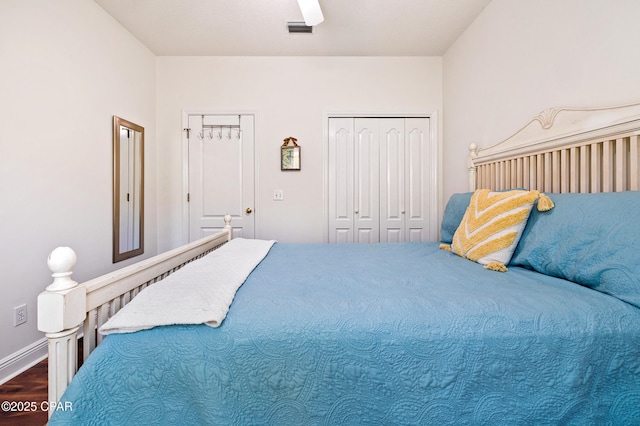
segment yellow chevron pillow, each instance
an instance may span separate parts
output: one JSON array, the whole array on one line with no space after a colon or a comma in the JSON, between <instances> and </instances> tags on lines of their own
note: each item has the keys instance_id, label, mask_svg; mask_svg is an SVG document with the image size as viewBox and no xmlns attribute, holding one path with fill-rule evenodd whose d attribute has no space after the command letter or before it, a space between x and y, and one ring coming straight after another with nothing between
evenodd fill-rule
<instances>
[{"instance_id":1,"label":"yellow chevron pillow","mask_svg":"<svg viewBox=\"0 0 640 426\"><path fill-rule=\"evenodd\" d=\"M479 189L474 192L469 205L461 222L454 235L451 247L451 251L460 256L484 265L485 268L504 272L513 254L521 236L534 203L539 197L538 210L545 211L550 209L554 206L550 199L537 191L515 190L503 192L493 192L487 189Z\"/></svg>"}]
</instances>

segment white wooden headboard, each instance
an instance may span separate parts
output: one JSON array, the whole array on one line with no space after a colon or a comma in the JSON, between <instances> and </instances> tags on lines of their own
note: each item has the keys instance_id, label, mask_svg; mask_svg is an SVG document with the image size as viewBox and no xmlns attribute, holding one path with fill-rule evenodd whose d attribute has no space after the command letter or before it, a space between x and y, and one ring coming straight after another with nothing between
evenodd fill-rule
<instances>
[{"instance_id":1,"label":"white wooden headboard","mask_svg":"<svg viewBox=\"0 0 640 426\"><path fill-rule=\"evenodd\" d=\"M573 192L591 193L633 190L639 190L640 132L640 103L607 108L582 109L566 108L550 108L542 112L511 137L496 145L481 149L475 144L471 144L468 165L470 190L485 188L497 190L516 188L536 189L542 192L558 193Z\"/></svg>"}]
</instances>

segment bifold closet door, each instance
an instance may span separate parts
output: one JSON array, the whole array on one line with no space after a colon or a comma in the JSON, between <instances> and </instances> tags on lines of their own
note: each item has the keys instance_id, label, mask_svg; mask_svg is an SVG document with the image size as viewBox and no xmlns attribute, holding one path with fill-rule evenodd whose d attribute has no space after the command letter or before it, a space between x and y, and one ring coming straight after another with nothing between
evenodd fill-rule
<instances>
[{"instance_id":1,"label":"bifold closet door","mask_svg":"<svg viewBox=\"0 0 640 426\"><path fill-rule=\"evenodd\" d=\"M405 204L406 200L405 181L405 145L404 118L379 118L381 135L380 142L380 207L380 242L400 242L405 241Z\"/></svg>"},{"instance_id":2,"label":"bifold closet door","mask_svg":"<svg viewBox=\"0 0 640 426\"><path fill-rule=\"evenodd\" d=\"M432 209L431 202L435 184L435 176L433 164L435 155L432 149L430 141L430 120L426 118L405 118L404 123L404 152L405 160L404 165L405 189L405 196L403 205L404 211L404 241L433 241L431 221L436 222L430 217Z\"/></svg>"},{"instance_id":3,"label":"bifold closet door","mask_svg":"<svg viewBox=\"0 0 640 426\"><path fill-rule=\"evenodd\" d=\"M328 217L329 234L328 239L330 243L348 243L353 242L354 216L353 184L354 178L354 152L353 148L354 123L352 118L329 118L328 176Z\"/></svg>"},{"instance_id":4,"label":"bifold closet door","mask_svg":"<svg viewBox=\"0 0 640 426\"><path fill-rule=\"evenodd\" d=\"M379 123L377 119L363 118L330 118L329 123L329 229L329 243L370 243L379 241Z\"/></svg>"},{"instance_id":5,"label":"bifold closet door","mask_svg":"<svg viewBox=\"0 0 640 426\"><path fill-rule=\"evenodd\" d=\"M431 165L434 161L430 146L429 118L345 118L329 118L328 177L328 211L329 243L428 241L433 233L430 217L433 182L433 171Z\"/></svg>"},{"instance_id":6,"label":"bifold closet door","mask_svg":"<svg viewBox=\"0 0 640 426\"><path fill-rule=\"evenodd\" d=\"M430 131L428 118L381 118L380 126L380 242L429 241L429 208L430 166L429 135Z\"/></svg>"},{"instance_id":7,"label":"bifold closet door","mask_svg":"<svg viewBox=\"0 0 640 426\"><path fill-rule=\"evenodd\" d=\"M354 243L372 243L380 241L380 206L379 183L380 178L379 169L380 120L375 118L357 118L353 121L355 125L354 168Z\"/></svg>"}]
</instances>

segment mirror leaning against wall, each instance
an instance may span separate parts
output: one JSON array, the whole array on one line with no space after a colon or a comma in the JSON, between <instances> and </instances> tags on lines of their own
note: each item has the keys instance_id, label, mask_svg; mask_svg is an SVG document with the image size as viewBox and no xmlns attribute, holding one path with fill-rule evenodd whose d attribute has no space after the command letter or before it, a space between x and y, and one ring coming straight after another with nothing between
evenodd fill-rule
<instances>
[{"instance_id":1,"label":"mirror leaning against wall","mask_svg":"<svg viewBox=\"0 0 640 426\"><path fill-rule=\"evenodd\" d=\"M114 115L113 120L113 263L143 254L144 249L144 128Z\"/></svg>"}]
</instances>

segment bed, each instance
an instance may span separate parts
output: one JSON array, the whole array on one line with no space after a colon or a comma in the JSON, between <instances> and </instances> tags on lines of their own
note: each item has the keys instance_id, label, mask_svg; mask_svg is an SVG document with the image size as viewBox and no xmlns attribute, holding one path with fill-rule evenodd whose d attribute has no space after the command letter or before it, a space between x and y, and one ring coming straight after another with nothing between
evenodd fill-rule
<instances>
[{"instance_id":1,"label":"bed","mask_svg":"<svg viewBox=\"0 0 640 426\"><path fill-rule=\"evenodd\" d=\"M141 302L151 289L181 285L181 276L201 276L200 268L239 270L225 265L251 242L232 238L230 226L218 234L82 284L72 282L73 252L65 248L50 257L55 282L39 296L39 327L49 338L50 401L57 401L49 424L553 424L640 424L640 227L636 218L640 207L639 180L640 105L587 110L562 108L546 110L506 141L482 150L472 143L468 160L469 192L452 195L444 210L440 242L351 245L269 243L264 257L248 264L246 277L231 297L229 309L214 327L196 323L148 325L135 332L111 332L108 325L145 310ZM468 223L468 209L488 196L510 201L512 194L532 196L508 260L501 263L506 273L482 267L483 259L459 252L461 224ZM77 334L82 333L84 364L76 373Z\"/></svg>"}]
</instances>

